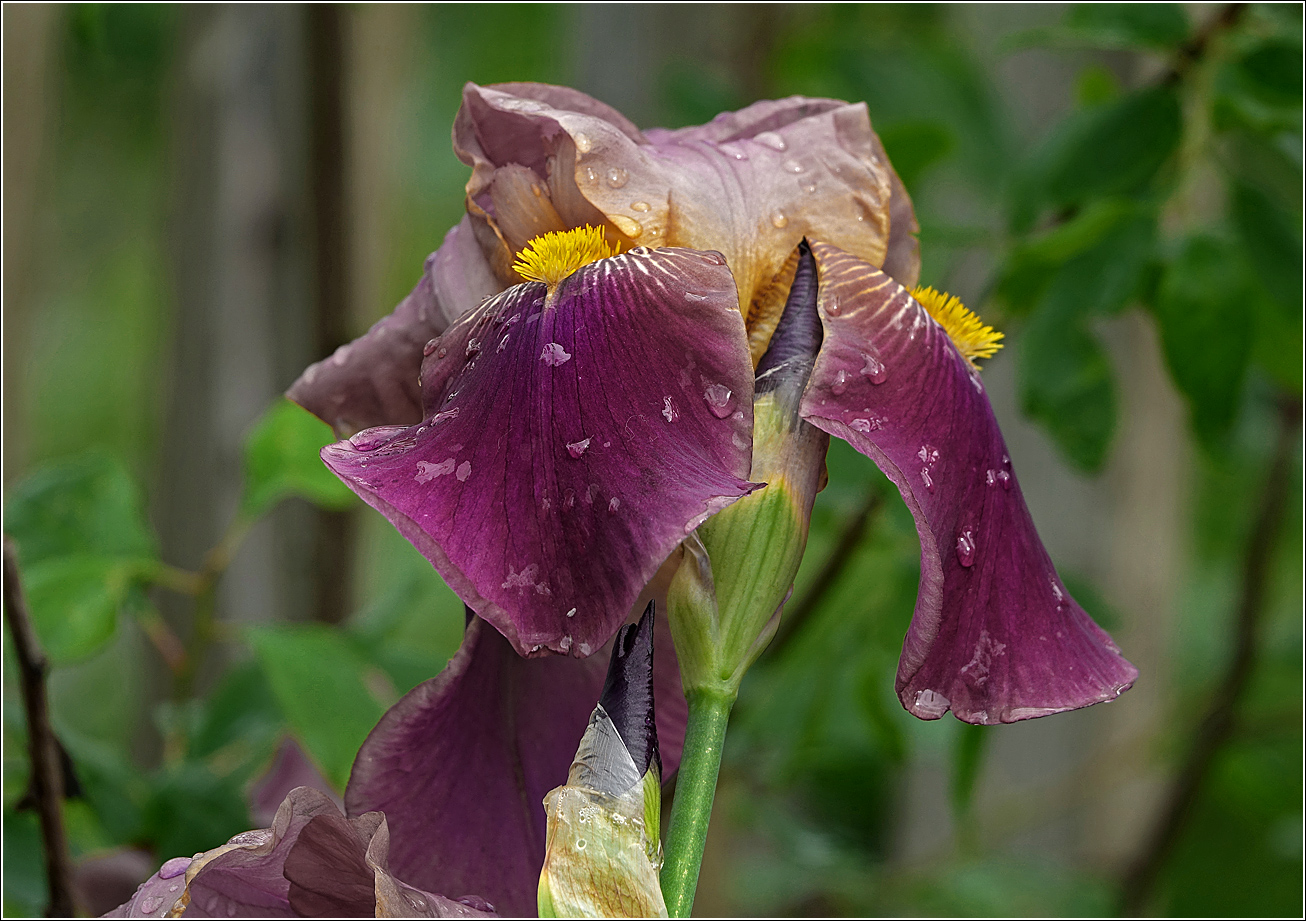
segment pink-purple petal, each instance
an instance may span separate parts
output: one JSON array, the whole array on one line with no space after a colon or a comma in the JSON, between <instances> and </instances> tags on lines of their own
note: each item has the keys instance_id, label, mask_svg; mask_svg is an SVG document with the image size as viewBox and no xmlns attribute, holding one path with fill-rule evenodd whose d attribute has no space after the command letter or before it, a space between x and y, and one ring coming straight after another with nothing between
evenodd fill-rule
<instances>
[{"instance_id":1,"label":"pink-purple petal","mask_svg":"<svg viewBox=\"0 0 1306 921\"><path fill-rule=\"evenodd\" d=\"M498 170L515 163L530 169L548 189L552 207L569 226L599 215L610 232L626 243L719 250L736 276L743 311L770 281L804 234L830 240L878 265L888 261L905 277L915 278L919 265L914 234L917 229L910 200L871 128L865 105L801 97L761 102L735 113L724 113L707 125L677 130L651 129L643 133L603 104L570 90L536 84L506 84L484 87L468 84L454 131L455 150L474 170L468 186L469 209L489 226L495 223L489 192ZM488 247L512 248L503 231L480 238ZM495 252L488 258L496 265L506 265L506 254Z\"/></svg>"},{"instance_id":2,"label":"pink-purple petal","mask_svg":"<svg viewBox=\"0 0 1306 921\"><path fill-rule=\"evenodd\" d=\"M448 232L441 248L427 259L422 279L391 314L377 322L365 335L306 369L287 393L288 397L331 425L343 437L376 425L413 423L422 419L418 379L424 344L442 332L454 319L504 287L495 279L471 229L470 221L467 217Z\"/></svg>"},{"instance_id":3,"label":"pink-purple petal","mask_svg":"<svg viewBox=\"0 0 1306 921\"><path fill-rule=\"evenodd\" d=\"M892 278L829 244L814 243L820 282L819 308L826 335L801 408L805 419L870 456L897 486L915 519L921 542L921 582L916 608L900 660L897 687L902 704L919 718L934 719L951 709L958 718L971 723L1012 722L1111 700L1130 687L1138 672L1066 591L1036 533L982 383L941 328Z\"/></svg>"},{"instance_id":4,"label":"pink-purple petal","mask_svg":"<svg viewBox=\"0 0 1306 921\"><path fill-rule=\"evenodd\" d=\"M345 797L351 816L378 809L389 817L389 868L408 884L454 896L473 892L488 899L501 914L533 915L545 841L544 795L562 783L602 688L607 668L607 648L583 661L565 657L521 659L498 632L478 618L471 619L459 651L440 675L418 686L387 712L359 751ZM659 626L655 663L658 734L667 772L677 767L684 736L686 709L669 633Z\"/></svg>"},{"instance_id":5,"label":"pink-purple petal","mask_svg":"<svg viewBox=\"0 0 1306 921\"><path fill-rule=\"evenodd\" d=\"M418 547L465 602L504 633L523 656L548 650L585 657L607 642L667 555L704 518L757 487L747 481L751 451L752 371L730 274L715 254L665 249L635 251L586 266L561 283L547 307L543 284L517 285L462 319L431 345L422 376L426 420L415 426L371 430L322 450L326 464Z\"/></svg>"}]
</instances>

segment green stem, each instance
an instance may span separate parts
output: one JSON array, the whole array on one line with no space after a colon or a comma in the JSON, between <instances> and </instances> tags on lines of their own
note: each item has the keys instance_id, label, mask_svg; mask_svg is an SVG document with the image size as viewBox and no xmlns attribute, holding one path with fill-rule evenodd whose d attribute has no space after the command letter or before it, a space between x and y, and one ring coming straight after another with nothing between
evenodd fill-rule
<instances>
[{"instance_id":1,"label":"green stem","mask_svg":"<svg viewBox=\"0 0 1306 921\"><path fill-rule=\"evenodd\" d=\"M737 694L722 690L695 690L687 692L689 711L683 754L677 777L661 879L664 898L670 917L688 917L692 909L716 787L729 715Z\"/></svg>"}]
</instances>

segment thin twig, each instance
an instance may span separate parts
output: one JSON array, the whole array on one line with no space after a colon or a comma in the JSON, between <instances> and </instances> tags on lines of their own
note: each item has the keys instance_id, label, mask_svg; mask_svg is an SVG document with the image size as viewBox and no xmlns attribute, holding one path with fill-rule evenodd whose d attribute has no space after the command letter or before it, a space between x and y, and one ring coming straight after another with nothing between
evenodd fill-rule
<instances>
[{"instance_id":1,"label":"thin twig","mask_svg":"<svg viewBox=\"0 0 1306 921\"><path fill-rule=\"evenodd\" d=\"M777 633L767 648L766 655L772 657L778 654L819 607L842 573L865 534L872 519L884 502L880 494L872 485L868 490L862 505L847 521L834 548L827 557L822 567L806 593L783 613Z\"/></svg>"},{"instance_id":2,"label":"thin twig","mask_svg":"<svg viewBox=\"0 0 1306 921\"><path fill-rule=\"evenodd\" d=\"M1242 581L1236 616L1234 652L1226 674L1194 736L1190 747L1157 821L1135 860L1129 866L1122 881L1121 914L1138 915L1145 909L1160 872L1185 827L1204 782L1217 755L1233 733L1239 702L1256 664L1257 644L1274 548L1283 525L1291 481L1292 457L1301 422L1301 402L1285 398L1280 402L1278 437L1244 562Z\"/></svg>"},{"instance_id":3,"label":"thin twig","mask_svg":"<svg viewBox=\"0 0 1306 921\"><path fill-rule=\"evenodd\" d=\"M18 663L28 731L29 752L32 769L32 787L42 832L49 896L46 916L73 916L72 869L62 811L64 783L59 746L50 723L45 679L49 666L31 624L20 582L13 543L5 536L3 553L4 595L4 616L13 637Z\"/></svg>"}]
</instances>

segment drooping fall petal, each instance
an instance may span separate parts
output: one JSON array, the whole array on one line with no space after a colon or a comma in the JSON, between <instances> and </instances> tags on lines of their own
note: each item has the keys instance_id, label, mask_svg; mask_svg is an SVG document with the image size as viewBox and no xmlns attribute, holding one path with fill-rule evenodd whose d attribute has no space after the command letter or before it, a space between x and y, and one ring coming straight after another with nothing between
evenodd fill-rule
<instances>
[{"instance_id":1,"label":"drooping fall petal","mask_svg":"<svg viewBox=\"0 0 1306 921\"><path fill-rule=\"evenodd\" d=\"M681 246L722 251L737 280L741 308L746 314L755 295L770 281L804 234L830 240L878 266L886 262L913 284L919 267L911 202L870 126L865 105L801 97L761 102L735 113L724 113L708 125L677 130L650 129L643 133L608 107L575 91L539 84L506 84L484 88L468 83L454 131L455 150L474 170L468 185L468 204L491 263L508 283L512 256L525 242L513 228L558 222L564 227L603 222L613 239L628 245ZM514 194L522 165L535 177L529 195Z\"/></svg>"},{"instance_id":2,"label":"drooping fall petal","mask_svg":"<svg viewBox=\"0 0 1306 921\"><path fill-rule=\"evenodd\" d=\"M424 344L442 332L454 319L504 287L494 278L471 229L470 219L466 218L447 233L443 245L427 259L422 279L392 313L375 324L363 337L337 350L333 355L307 368L286 395L331 425L342 438L372 426L414 423L422 418L418 379Z\"/></svg>"},{"instance_id":3,"label":"drooping fall petal","mask_svg":"<svg viewBox=\"0 0 1306 921\"><path fill-rule=\"evenodd\" d=\"M507 636L523 656L549 650L584 657L606 643L666 556L703 519L756 487L748 482L753 376L730 274L716 254L665 249L639 250L587 265L560 283L546 304L546 287L538 282L516 286L464 317L432 345L422 373L426 419L421 425L371 430L323 449L323 459L358 495L385 515L428 558L465 602Z\"/></svg>"},{"instance_id":4,"label":"drooping fall petal","mask_svg":"<svg viewBox=\"0 0 1306 921\"><path fill-rule=\"evenodd\" d=\"M901 657L896 687L904 707L921 718L934 719L951 709L958 718L971 723L1011 722L1112 700L1133 683L1138 672L1066 591L1037 535L981 381L942 329L898 283L868 264L827 243L813 243L819 274L819 310L826 335L802 404L802 417L871 457L899 489L915 519L921 542L921 580L917 604Z\"/></svg>"},{"instance_id":5,"label":"drooping fall petal","mask_svg":"<svg viewBox=\"0 0 1306 921\"><path fill-rule=\"evenodd\" d=\"M497 631L476 617L471 619L460 650L441 674L417 687L389 710L361 748L345 797L351 816L378 809L387 813L390 835L389 863L393 872L411 885L456 896L469 891L486 897L501 914L533 914L545 842L544 795L567 780L568 769L604 683L608 649L581 661L566 657L520 658ZM678 764L687 714L669 634L660 626L656 648L655 674L661 754L669 773Z\"/></svg>"}]
</instances>

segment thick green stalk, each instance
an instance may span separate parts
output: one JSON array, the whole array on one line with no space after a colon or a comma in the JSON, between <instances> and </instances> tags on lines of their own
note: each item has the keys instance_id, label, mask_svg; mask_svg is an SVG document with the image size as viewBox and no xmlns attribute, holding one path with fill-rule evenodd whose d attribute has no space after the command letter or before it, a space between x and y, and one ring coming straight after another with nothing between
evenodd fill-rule
<instances>
[{"instance_id":1,"label":"thick green stalk","mask_svg":"<svg viewBox=\"0 0 1306 921\"><path fill-rule=\"evenodd\" d=\"M699 689L687 692L689 711L683 754L677 777L661 879L664 900L670 917L688 917L692 909L716 787L729 715L736 696L732 691Z\"/></svg>"}]
</instances>

